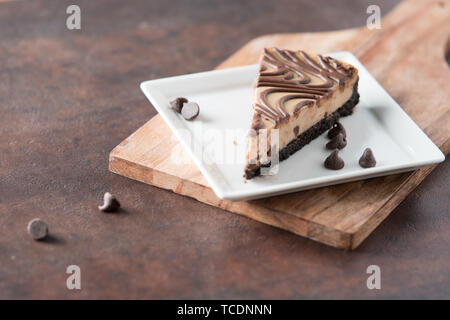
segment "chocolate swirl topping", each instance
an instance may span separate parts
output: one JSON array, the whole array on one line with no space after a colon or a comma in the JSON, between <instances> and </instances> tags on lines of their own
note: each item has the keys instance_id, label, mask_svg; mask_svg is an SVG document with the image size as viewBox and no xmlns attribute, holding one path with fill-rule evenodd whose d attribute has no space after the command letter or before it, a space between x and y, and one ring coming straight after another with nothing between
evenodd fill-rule
<instances>
[{"instance_id":1,"label":"chocolate swirl topping","mask_svg":"<svg viewBox=\"0 0 450 320\"><path fill-rule=\"evenodd\" d=\"M302 99L295 106L294 113L298 112L302 107L311 105L330 92L335 84L342 86L348 78L352 76L353 72L353 68L346 68L336 60L330 57L317 56L317 61L301 50L297 52L286 50L280 50L276 48L264 49L263 55L261 59L261 67L256 87L267 87L267 89L260 91L259 103L255 103L254 107L256 114L276 124L290 117L289 113L286 109L286 104L289 100L298 99ZM277 100L274 107L268 101L268 96L274 93L288 93ZM315 81L312 84L312 77L318 78L319 82Z\"/></svg>"}]
</instances>

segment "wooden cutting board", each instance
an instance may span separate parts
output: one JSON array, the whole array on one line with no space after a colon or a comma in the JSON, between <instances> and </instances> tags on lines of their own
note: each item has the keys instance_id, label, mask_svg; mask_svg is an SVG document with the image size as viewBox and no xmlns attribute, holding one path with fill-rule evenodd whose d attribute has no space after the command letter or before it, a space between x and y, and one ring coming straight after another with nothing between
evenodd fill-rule
<instances>
[{"instance_id":1,"label":"wooden cutting board","mask_svg":"<svg viewBox=\"0 0 450 320\"><path fill-rule=\"evenodd\" d=\"M192 161L181 166L171 160L171 153L184 154L183 149L158 114L117 146L110 154L110 171L193 198L200 201L312 239L338 248L355 249L424 178L433 170L434 166L424 167L414 172L349 183L258 200L235 202L219 200ZM450 50L450 0L408 0L403 2L383 19L379 30L370 30L365 27L332 32L266 35L252 40L217 68L224 68L256 63L261 49L268 46L275 46L288 49L300 49L321 53L345 50L352 51L389 93L446 155L450 150L450 70L444 57Z\"/></svg>"}]
</instances>

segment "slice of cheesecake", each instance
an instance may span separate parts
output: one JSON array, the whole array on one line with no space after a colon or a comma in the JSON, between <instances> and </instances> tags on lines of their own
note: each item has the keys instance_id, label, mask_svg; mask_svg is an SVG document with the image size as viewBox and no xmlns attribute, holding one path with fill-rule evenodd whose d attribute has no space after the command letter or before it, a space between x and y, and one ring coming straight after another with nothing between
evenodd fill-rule
<instances>
[{"instance_id":1,"label":"slice of cheesecake","mask_svg":"<svg viewBox=\"0 0 450 320\"><path fill-rule=\"evenodd\" d=\"M282 50L275 48L266 48L261 55L259 73L254 91L252 107L253 111L251 126L247 142L247 155L245 171L245 178L250 179L261 174L261 167L271 167L271 158L270 145L275 146L279 156L279 161L284 160L330 128L342 116L350 115L359 100L358 87L358 71L355 67L327 56L314 55L301 51ZM278 134L278 141L271 141L271 137L276 137L274 133ZM271 132L277 128L277 132Z\"/></svg>"}]
</instances>

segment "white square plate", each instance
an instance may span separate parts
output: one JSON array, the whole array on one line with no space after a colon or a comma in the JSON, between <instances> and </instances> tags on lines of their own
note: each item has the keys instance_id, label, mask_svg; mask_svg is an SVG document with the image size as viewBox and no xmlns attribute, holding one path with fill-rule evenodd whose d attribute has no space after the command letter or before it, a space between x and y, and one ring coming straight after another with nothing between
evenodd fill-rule
<instances>
[{"instance_id":1,"label":"white square plate","mask_svg":"<svg viewBox=\"0 0 450 320\"><path fill-rule=\"evenodd\" d=\"M141 82L141 89L188 152L218 197L229 200L246 200L260 198L368 178L413 170L421 166L442 162L445 158L443 154L369 73L351 52L340 52L329 55L351 64L359 69L359 85L360 101L352 115L341 119L347 133L347 146L339 153L345 162L345 168L335 171L324 168L323 161L331 152L324 147L328 140L325 133L281 163L277 175L259 177L246 181L243 177L246 149L246 135L248 131L251 117L251 106L252 86L257 74L258 65L252 65L222 70L205 72ZM194 121L187 121L179 114L169 108L169 101L180 95L198 103L200 107L200 114ZM376 168L362 169L358 163L359 158L366 147L371 147L377 160Z\"/></svg>"}]
</instances>

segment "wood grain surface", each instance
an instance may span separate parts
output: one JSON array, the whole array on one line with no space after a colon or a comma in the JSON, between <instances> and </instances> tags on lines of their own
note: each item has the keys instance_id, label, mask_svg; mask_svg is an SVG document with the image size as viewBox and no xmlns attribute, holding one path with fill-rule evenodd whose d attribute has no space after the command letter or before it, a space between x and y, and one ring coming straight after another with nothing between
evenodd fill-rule
<instances>
[{"instance_id":1,"label":"wood grain surface","mask_svg":"<svg viewBox=\"0 0 450 320\"><path fill-rule=\"evenodd\" d=\"M171 192L110 173L108 169L108 155L115 146L156 114L137 86L143 80L213 69L253 38L267 34L334 30L362 26L367 18L366 9L369 4L378 4L384 16L400 1L394 0L341 0L337 1L319 0L239 1L199 0L147 1L81 0L82 30L70 31L65 28L66 9L72 0L5 1L0 7L0 298L24 299L163 298L288 298L450 298L450 228L449 201L450 161L440 164L355 251L339 250ZM34 242L26 233L27 222L37 216L49 224L51 238L44 242ZM103 214L97 210L105 191L113 192L122 203L123 210L116 214ZM82 273L82 290L68 290L66 268L72 264L80 265ZM368 290L366 268L373 263L381 267L382 290ZM406 101L402 90L390 93L402 106ZM436 74L436 80L449 70L444 68ZM449 10L448 1L442 1L442 10Z\"/></svg>"},{"instance_id":2,"label":"wood grain surface","mask_svg":"<svg viewBox=\"0 0 450 320\"><path fill-rule=\"evenodd\" d=\"M253 201L234 202L221 200L215 196L193 161L177 164L175 159L182 157L189 158L169 129L158 115L121 143L110 153L110 171L191 197L201 201L295 233L338 248L355 249L423 179L433 168L423 168L415 172L344 184ZM441 71L447 69L445 54L450 32L450 10L442 10L440 0L436 2L411 0L401 4L382 21L383 28L378 31L362 28L333 32L289 34L278 34L260 37L248 43L220 66L222 68L256 63L262 48L274 46L294 50L301 49L312 52L330 52L342 50L352 51L389 92L396 96L401 96L400 105L444 152L448 153L450 145L450 92L448 88L450 73ZM444 32L430 32L437 29Z\"/></svg>"}]
</instances>

